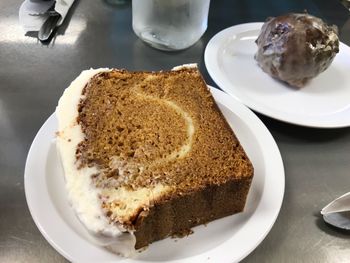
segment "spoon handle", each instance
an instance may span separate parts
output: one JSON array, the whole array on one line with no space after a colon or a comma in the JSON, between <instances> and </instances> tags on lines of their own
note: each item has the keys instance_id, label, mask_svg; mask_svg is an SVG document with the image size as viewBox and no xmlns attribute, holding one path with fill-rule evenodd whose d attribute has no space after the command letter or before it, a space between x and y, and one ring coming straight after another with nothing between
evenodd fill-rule
<instances>
[{"instance_id":1,"label":"spoon handle","mask_svg":"<svg viewBox=\"0 0 350 263\"><path fill-rule=\"evenodd\" d=\"M50 37L56 26L61 17L62 16L58 13L56 12L52 14L50 14L50 15L46 21L44 23L40 29L38 35L38 39L41 41L47 41Z\"/></svg>"}]
</instances>

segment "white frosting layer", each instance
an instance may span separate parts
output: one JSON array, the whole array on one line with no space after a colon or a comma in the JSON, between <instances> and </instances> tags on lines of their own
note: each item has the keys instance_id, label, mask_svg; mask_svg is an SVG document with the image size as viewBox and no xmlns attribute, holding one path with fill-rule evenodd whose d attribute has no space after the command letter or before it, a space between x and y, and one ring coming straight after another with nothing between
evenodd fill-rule
<instances>
[{"instance_id":1,"label":"white frosting layer","mask_svg":"<svg viewBox=\"0 0 350 263\"><path fill-rule=\"evenodd\" d=\"M174 67L172 70L175 71L181 70L185 68L196 68L198 67L196 63L188 63L190 64L185 64Z\"/></svg>"},{"instance_id":2,"label":"white frosting layer","mask_svg":"<svg viewBox=\"0 0 350 263\"><path fill-rule=\"evenodd\" d=\"M96 74L103 71L109 71L108 67L100 69L94 69L83 71L71 84L65 91L60 99L56 110L56 114L58 121L59 132L57 138L57 145L61 158L65 174L66 184L69 199L78 217L89 231L102 236L101 239L94 235L90 237L98 244L111 246L113 243L113 251L120 253L126 256L131 256L135 251L134 247L136 240L133 233L121 232L116 225L109 223L101 208L101 202L98 198L102 191L96 188L92 183L91 176L99 171L94 167L77 169L75 152L78 144L85 138L80 125L77 122L78 113L77 107L81 98L82 91L87 82Z\"/></svg>"}]
</instances>

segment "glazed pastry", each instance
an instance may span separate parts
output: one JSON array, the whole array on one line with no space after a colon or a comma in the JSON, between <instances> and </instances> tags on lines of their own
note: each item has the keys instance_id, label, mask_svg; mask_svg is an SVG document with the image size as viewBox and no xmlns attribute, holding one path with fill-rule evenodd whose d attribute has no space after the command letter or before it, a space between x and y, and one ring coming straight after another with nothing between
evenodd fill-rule
<instances>
[{"instance_id":1,"label":"glazed pastry","mask_svg":"<svg viewBox=\"0 0 350 263\"><path fill-rule=\"evenodd\" d=\"M307 14L299 14L292 13L268 19L263 25L259 36L256 42L258 49L255 58L262 70L271 76L285 82L294 87L303 87L308 81L327 69L332 62L335 56L339 51L339 42L337 34L337 28L335 25L329 26L323 22L320 18Z\"/></svg>"}]
</instances>

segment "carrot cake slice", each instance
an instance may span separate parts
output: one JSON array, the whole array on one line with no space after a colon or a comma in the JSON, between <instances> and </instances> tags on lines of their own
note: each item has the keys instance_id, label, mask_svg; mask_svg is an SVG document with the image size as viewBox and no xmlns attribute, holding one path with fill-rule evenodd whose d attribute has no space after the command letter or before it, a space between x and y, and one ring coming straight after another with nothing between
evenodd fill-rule
<instances>
[{"instance_id":1,"label":"carrot cake slice","mask_svg":"<svg viewBox=\"0 0 350 263\"><path fill-rule=\"evenodd\" d=\"M127 255L133 250L141 248L157 240L188 231L194 226L243 211L253 175L253 166L231 128L218 108L197 67L192 65L179 67L171 71L151 72L131 72L123 70L101 68L83 71L80 75L65 91L59 102L56 110L59 126L57 144L64 169L68 196L73 208L82 223L90 232L103 237L110 237L116 240L115 251Z\"/></svg>"}]
</instances>

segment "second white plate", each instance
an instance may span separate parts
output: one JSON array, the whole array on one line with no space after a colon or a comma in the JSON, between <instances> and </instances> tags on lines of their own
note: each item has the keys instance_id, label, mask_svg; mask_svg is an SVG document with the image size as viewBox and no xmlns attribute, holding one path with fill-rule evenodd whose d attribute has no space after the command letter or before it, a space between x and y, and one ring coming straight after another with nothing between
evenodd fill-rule
<instances>
[{"instance_id":1,"label":"second white plate","mask_svg":"<svg viewBox=\"0 0 350 263\"><path fill-rule=\"evenodd\" d=\"M254 58L257 47L255 43L263 23L248 23L234 26L221 31L210 40L205 51L205 64L210 75L220 88L252 109L267 116L286 122L304 126L322 128L337 128L350 126L350 47L340 42L340 50L330 67L301 89L294 89L270 77L259 68Z\"/></svg>"}]
</instances>

